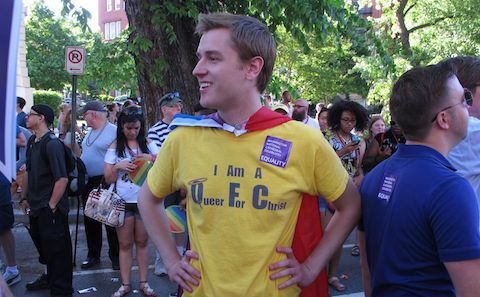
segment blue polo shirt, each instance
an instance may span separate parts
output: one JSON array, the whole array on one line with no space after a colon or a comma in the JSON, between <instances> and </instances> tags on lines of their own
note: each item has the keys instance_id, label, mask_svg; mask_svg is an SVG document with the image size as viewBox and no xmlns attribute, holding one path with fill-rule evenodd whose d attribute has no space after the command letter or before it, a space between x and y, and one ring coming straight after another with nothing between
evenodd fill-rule
<instances>
[{"instance_id":1,"label":"blue polo shirt","mask_svg":"<svg viewBox=\"0 0 480 297\"><path fill-rule=\"evenodd\" d=\"M396 154L376 166L364 179L360 189L362 210L362 219L359 228L365 232L368 262L371 278L372 296L455 296L455 291L451 280L443 262L453 262L480 258L479 213L475 194L467 181L454 172L455 170L445 158L434 149L420 145L400 145Z\"/></svg>"}]
</instances>

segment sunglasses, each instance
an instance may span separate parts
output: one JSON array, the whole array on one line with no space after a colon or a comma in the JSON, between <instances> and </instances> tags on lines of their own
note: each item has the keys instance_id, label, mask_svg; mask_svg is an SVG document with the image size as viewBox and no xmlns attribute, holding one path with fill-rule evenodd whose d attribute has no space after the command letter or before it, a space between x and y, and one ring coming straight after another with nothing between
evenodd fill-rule
<instances>
[{"instance_id":1,"label":"sunglasses","mask_svg":"<svg viewBox=\"0 0 480 297\"><path fill-rule=\"evenodd\" d=\"M472 106L473 98L472 94L470 91L466 90L464 91L464 95L461 101L460 102L446 107L441 110L435 114L431 121L433 123L437 118L439 113L445 111L458 105L461 104L466 108L469 106Z\"/></svg>"},{"instance_id":2,"label":"sunglasses","mask_svg":"<svg viewBox=\"0 0 480 297\"><path fill-rule=\"evenodd\" d=\"M180 95L178 91L174 92L168 93L167 94L163 96L160 100L161 104L161 106L168 104L175 99L180 99L181 101Z\"/></svg>"},{"instance_id":3,"label":"sunglasses","mask_svg":"<svg viewBox=\"0 0 480 297\"><path fill-rule=\"evenodd\" d=\"M30 111L27 115L28 116L41 116L41 114Z\"/></svg>"},{"instance_id":4,"label":"sunglasses","mask_svg":"<svg viewBox=\"0 0 480 297\"><path fill-rule=\"evenodd\" d=\"M143 112L141 108L139 107L133 106L129 106L121 111L121 114L127 116L133 116L137 115L139 116L143 116Z\"/></svg>"}]
</instances>

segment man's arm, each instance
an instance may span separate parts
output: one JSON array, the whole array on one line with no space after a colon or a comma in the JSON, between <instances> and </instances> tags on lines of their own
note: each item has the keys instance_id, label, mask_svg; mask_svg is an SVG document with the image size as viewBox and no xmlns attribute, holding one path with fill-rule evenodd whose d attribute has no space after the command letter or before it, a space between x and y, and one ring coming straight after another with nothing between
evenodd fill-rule
<instances>
[{"instance_id":1,"label":"man's arm","mask_svg":"<svg viewBox=\"0 0 480 297\"><path fill-rule=\"evenodd\" d=\"M309 257L300 265L293 255L291 248L283 247L278 247L276 251L287 254L287 259L270 265L270 270L284 268L280 271L271 275L271 279L278 279L285 276L292 276L289 280L279 286L280 289L293 285L298 283L301 287L307 286L313 282L328 262L335 252L343 243L354 227L358 223L360 216L360 198L358 190L350 179L345 190L338 199L333 202L336 209L335 213L330 221L320 242Z\"/></svg>"},{"instance_id":2,"label":"man's arm","mask_svg":"<svg viewBox=\"0 0 480 297\"><path fill-rule=\"evenodd\" d=\"M456 296L461 297L471 297L478 296L480 289L480 259L473 259L475 260L470 260L454 262L444 262L444 263L456 289Z\"/></svg>"},{"instance_id":3,"label":"man's arm","mask_svg":"<svg viewBox=\"0 0 480 297\"><path fill-rule=\"evenodd\" d=\"M24 214L28 214L27 211L28 207L29 209L29 204L27 200L28 194L28 171L25 171L25 173L22 182L22 190L21 197L19 205L22 210Z\"/></svg>"},{"instance_id":4,"label":"man's arm","mask_svg":"<svg viewBox=\"0 0 480 297\"><path fill-rule=\"evenodd\" d=\"M25 135L21 132L19 133L17 133L16 138L16 146L19 147L25 147L27 145L27 141Z\"/></svg>"},{"instance_id":5,"label":"man's arm","mask_svg":"<svg viewBox=\"0 0 480 297\"><path fill-rule=\"evenodd\" d=\"M370 283L371 279L368 265L368 261L366 248L365 237L365 233L362 231L358 230L358 242L360 250L360 258L362 277L362 281L365 294L365 297L370 297L371 295L371 285Z\"/></svg>"},{"instance_id":6,"label":"man's arm","mask_svg":"<svg viewBox=\"0 0 480 297\"><path fill-rule=\"evenodd\" d=\"M55 182L52 194L48 204L50 208L53 212L56 210L56 206L58 203L62 198L65 192L68 182L68 178L62 177Z\"/></svg>"},{"instance_id":7,"label":"man's arm","mask_svg":"<svg viewBox=\"0 0 480 297\"><path fill-rule=\"evenodd\" d=\"M187 282L196 286L199 284L200 272L191 266L189 262L191 258L198 259L198 255L192 251L187 251L183 258L180 257L174 243L171 239L168 220L164 207L163 199L156 198L148 186L148 182L145 182L140 190L138 200L138 207L140 212L146 229L150 237L159 251L168 273L171 280L177 283L190 293L193 289L188 286Z\"/></svg>"}]
</instances>

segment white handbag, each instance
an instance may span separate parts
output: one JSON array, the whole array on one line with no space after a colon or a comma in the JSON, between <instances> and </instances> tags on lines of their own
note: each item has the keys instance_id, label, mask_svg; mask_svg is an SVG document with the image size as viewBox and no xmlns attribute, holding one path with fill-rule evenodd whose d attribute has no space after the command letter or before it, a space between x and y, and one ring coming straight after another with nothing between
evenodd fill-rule
<instances>
[{"instance_id":1,"label":"white handbag","mask_svg":"<svg viewBox=\"0 0 480 297\"><path fill-rule=\"evenodd\" d=\"M119 227L124 224L125 212L125 200L120 197L116 192L116 183L112 184L108 190L103 188L102 189L102 181L98 188L91 191L89 194L84 210L84 214L89 217L100 222L113 227Z\"/></svg>"}]
</instances>

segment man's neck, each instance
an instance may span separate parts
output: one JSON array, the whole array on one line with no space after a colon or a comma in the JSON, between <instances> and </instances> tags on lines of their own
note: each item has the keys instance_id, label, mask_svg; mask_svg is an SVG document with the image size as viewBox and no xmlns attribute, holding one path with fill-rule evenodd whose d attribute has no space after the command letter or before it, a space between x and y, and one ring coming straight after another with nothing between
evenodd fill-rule
<instances>
[{"instance_id":1,"label":"man's neck","mask_svg":"<svg viewBox=\"0 0 480 297\"><path fill-rule=\"evenodd\" d=\"M421 145L429 147L435 150L441 154L446 158L452 148L458 144L458 142L454 142L446 136L431 133L427 136L421 141L409 140L407 138L406 144L409 145Z\"/></svg>"},{"instance_id":2,"label":"man's neck","mask_svg":"<svg viewBox=\"0 0 480 297\"><path fill-rule=\"evenodd\" d=\"M255 102L247 102L242 106L237 108L225 109L221 110L220 108L218 111L219 116L228 124L234 126L245 122L255 113L262 107L261 103L258 98Z\"/></svg>"},{"instance_id":3,"label":"man's neck","mask_svg":"<svg viewBox=\"0 0 480 297\"><path fill-rule=\"evenodd\" d=\"M162 121L167 124L169 125L172 121L173 119L173 115L172 117L168 116L166 116L162 118Z\"/></svg>"},{"instance_id":4,"label":"man's neck","mask_svg":"<svg viewBox=\"0 0 480 297\"><path fill-rule=\"evenodd\" d=\"M94 124L96 125L92 125L93 130L98 130L103 128L107 123L107 119L103 120L99 120L99 121Z\"/></svg>"},{"instance_id":5,"label":"man's neck","mask_svg":"<svg viewBox=\"0 0 480 297\"><path fill-rule=\"evenodd\" d=\"M33 130L37 140L41 138L50 131L46 126L43 125Z\"/></svg>"},{"instance_id":6,"label":"man's neck","mask_svg":"<svg viewBox=\"0 0 480 297\"><path fill-rule=\"evenodd\" d=\"M23 110L21 108L17 107L16 106L16 111L17 113L21 113Z\"/></svg>"}]
</instances>

